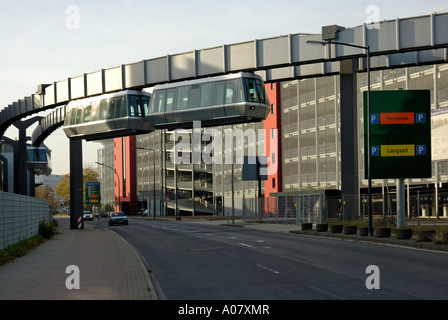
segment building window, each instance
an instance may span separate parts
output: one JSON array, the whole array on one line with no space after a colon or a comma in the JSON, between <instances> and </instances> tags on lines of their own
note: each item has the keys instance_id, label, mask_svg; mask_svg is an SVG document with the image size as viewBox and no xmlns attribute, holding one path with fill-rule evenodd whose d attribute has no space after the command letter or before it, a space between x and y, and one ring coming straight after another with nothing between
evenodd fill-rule
<instances>
[{"instance_id":1,"label":"building window","mask_svg":"<svg viewBox=\"0 0 448 320\"><path fill-rule=\"evenodd\" d=\"M275 114L275 104L271 104L271 114Z\"/></svg>"},{"instance_id":2,"label":"building window","mask_svg":"<svg viewBox=\"0 0 448 320\"><path fill-rule=\"evenodd\" d=\"M272 188L275 189L276 187L276 179L274 178L272 178Z\"/></svg>"}]
</instances>

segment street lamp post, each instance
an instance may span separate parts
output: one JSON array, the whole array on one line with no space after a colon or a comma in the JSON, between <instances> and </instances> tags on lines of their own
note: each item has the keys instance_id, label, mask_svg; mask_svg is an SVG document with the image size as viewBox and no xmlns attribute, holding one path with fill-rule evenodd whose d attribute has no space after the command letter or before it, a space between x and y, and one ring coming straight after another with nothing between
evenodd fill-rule
<instances>
[{"instance_id":1,"label":"street lamp post","mask_svg":"<svg viewBox=\"0 0 448 320\"><path fill-rule=\"evenodd\" d=\"M120 185L119 176L115 168L112 167L108 165L102 163L96 162L95 163L101 166L106 167L112 170L113 170L117 177L118 191L118 206L120 212L121 210L121 204Z\"/></svg>"},{"instance_id":2,"label":"street lamp post","mask_svg":"<svg viewBox=\"0 0 448 320\"><path fill-rule=\"evenodd\" d=\"M153 182L154 186L153 191L153 213L154 221L156 218L156 200L155 181L155 171L156 173L155 166L155 150L153 149L141 147L134 147L134 149L139 150L145 150L153 152ZM150 166L149 161L149 153L148 155L148 171ZM149 197L149 188L148 190L148 199ZM149 211L149 207L148 205L148 209Z\"/></svg>"},{"instance_id":3,"label":"street lamp post","mask_svg":"<svg viewBox=\"0 0 448 320\"><path fill-rule=\"evenodd\" d=\"M371 148L370 125L370 110L371 86L370 63L370 46L362 46L349 43L340 42L328 40L321 41L315 40L309 40L305 42L310 44L331 45L331 44L338 45L347 46L361 49L366 50L367 62L367 76L368 80L367 99L367 110L368 118L367 129L367 148L365 148L364 152L368 152L367 160L368 180L368 208L369 232L370 236L373 236L373 222L372 211L373 213L372 204L372 190L371 167Z\"/></svg>"}]
</instances>

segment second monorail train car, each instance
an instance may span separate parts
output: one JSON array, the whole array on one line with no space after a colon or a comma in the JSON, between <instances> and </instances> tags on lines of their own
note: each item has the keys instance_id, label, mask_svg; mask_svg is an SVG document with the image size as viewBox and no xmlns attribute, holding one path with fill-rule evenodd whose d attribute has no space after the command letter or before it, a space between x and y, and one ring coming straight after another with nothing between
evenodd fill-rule
<instances>
[{"instance_id":1,"label":"second monorail train car","mask_svg":"<svg viewBox=\"0 0 448 320\"><path fill-rule=\"evenodd\" d=\"M39 147L35 147L27 146L27 169L37 175L44 175L48 176L52 173L52 169L50 152L47 148L43 146Z\"/></svg>"},{"instance_id":2,"label":"second monorail train car","mask_svg":"<svg viewBox=\"0 0 448 320\"><path fill-rule=\"evenodd\" d=\"M63 129L67 137L75 139L84 139L88 141L125 136L144 134L154 131L154 129L146 116L150 102L150 94L145 92L130 90L73 101L69 103L66 118L63 127Z\"/></svg>"},{"instance_id":3,"label":"second monorail train car","mask_svg":"<svg viewBox=\"0 0 448 320\"><path fill-rule=\"evenodd\" d=\"M207 127L219 125L227 125L251 122L258 122L266 119L270 111L270 104L265 89L263 80L260 76L250 73L240 73L167 84L155 86L148 113L151 125L156 129L170 129L183 128L187 129L193 127L193 121L201 121L201 127Z\"/></svg>"}]
</instances>

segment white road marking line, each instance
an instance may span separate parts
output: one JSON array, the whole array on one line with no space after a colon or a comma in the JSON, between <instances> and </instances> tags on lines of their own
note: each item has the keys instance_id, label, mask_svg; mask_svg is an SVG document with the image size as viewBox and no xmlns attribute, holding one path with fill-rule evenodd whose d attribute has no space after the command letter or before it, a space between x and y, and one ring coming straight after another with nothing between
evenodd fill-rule
<instances>
[{"instance_id":1,"label":"white road marking line","mask_svg":"<svg viewBox=\"0 0 448 320\"><path fill-rule=\"evenodd\" d=\"M325 295L327 295L338 300L344 300L344 298L332 293L328 291L317 287L312 285L309 286L309 287L314 290L319 292Z\"/></svg>"},{"instance_id":2,"label":"white road marking line","mask_svg":"<svg viewBox=\"0 0 448 320\"><path fill-rule=\"evenodd\" d=\"M237 237L231 236L232 237L226 236L222 236L218 234L212 233L208 233L204 235L211 236L219 238L232 239L232 240L237 239Z\"/></svg>"},{"instance_id":3,"label":"white road marking line","mask_svg":"<svg viewBox=\"0 0 448 320\"><path fill-rule=\"evenodd\" d=\"M258 264L256 266L263 269L273 273L276 274L280 274L280 272L265 266Z\"/></svg>"},{"instance_id":4,"label":"white road marking line","mask_svg":"<svg viewBox=\"0 0 448 320\"><path fill-rule=\"evenodd\" d=\"M243 246L250 247L250 248L254 248L256 247L243 243L237 243Z\"/></svg>"}]
</instances>

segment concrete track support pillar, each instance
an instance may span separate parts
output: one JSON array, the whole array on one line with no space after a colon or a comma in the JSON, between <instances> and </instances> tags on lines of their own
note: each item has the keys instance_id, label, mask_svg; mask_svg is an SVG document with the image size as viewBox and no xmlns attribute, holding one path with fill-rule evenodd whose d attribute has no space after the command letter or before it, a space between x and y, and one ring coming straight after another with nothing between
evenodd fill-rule
<instances>
[{"instance_id":1,"label":"concrete track support pillar","mask_svg":"<svg viewBox=\"0 0 448 320\"><path fill-rule=\"evenodd\" d=\"M82 220L83 210L83 168L82 145L82 140L78 140L70 139L70 229L84 229L84 221ZM81 217L81 223L78 222Z\"/></svg>"},{"instance_id":2,"label":"concrete track support pillar","mask_svg":"<svg viewBox=\"0 0 448 320\"><path fill-rule=\"evenodd\" d=\"M359 217L359 184L358 161L358 156L359 148L357 100L357 76L358 62L355 58L350 60L342 60L340 63L340 93L341 97L340 101L341 139L341 191L343 210L343 216L344 220L353 220Z\"/></svg>"}]
</instances>

